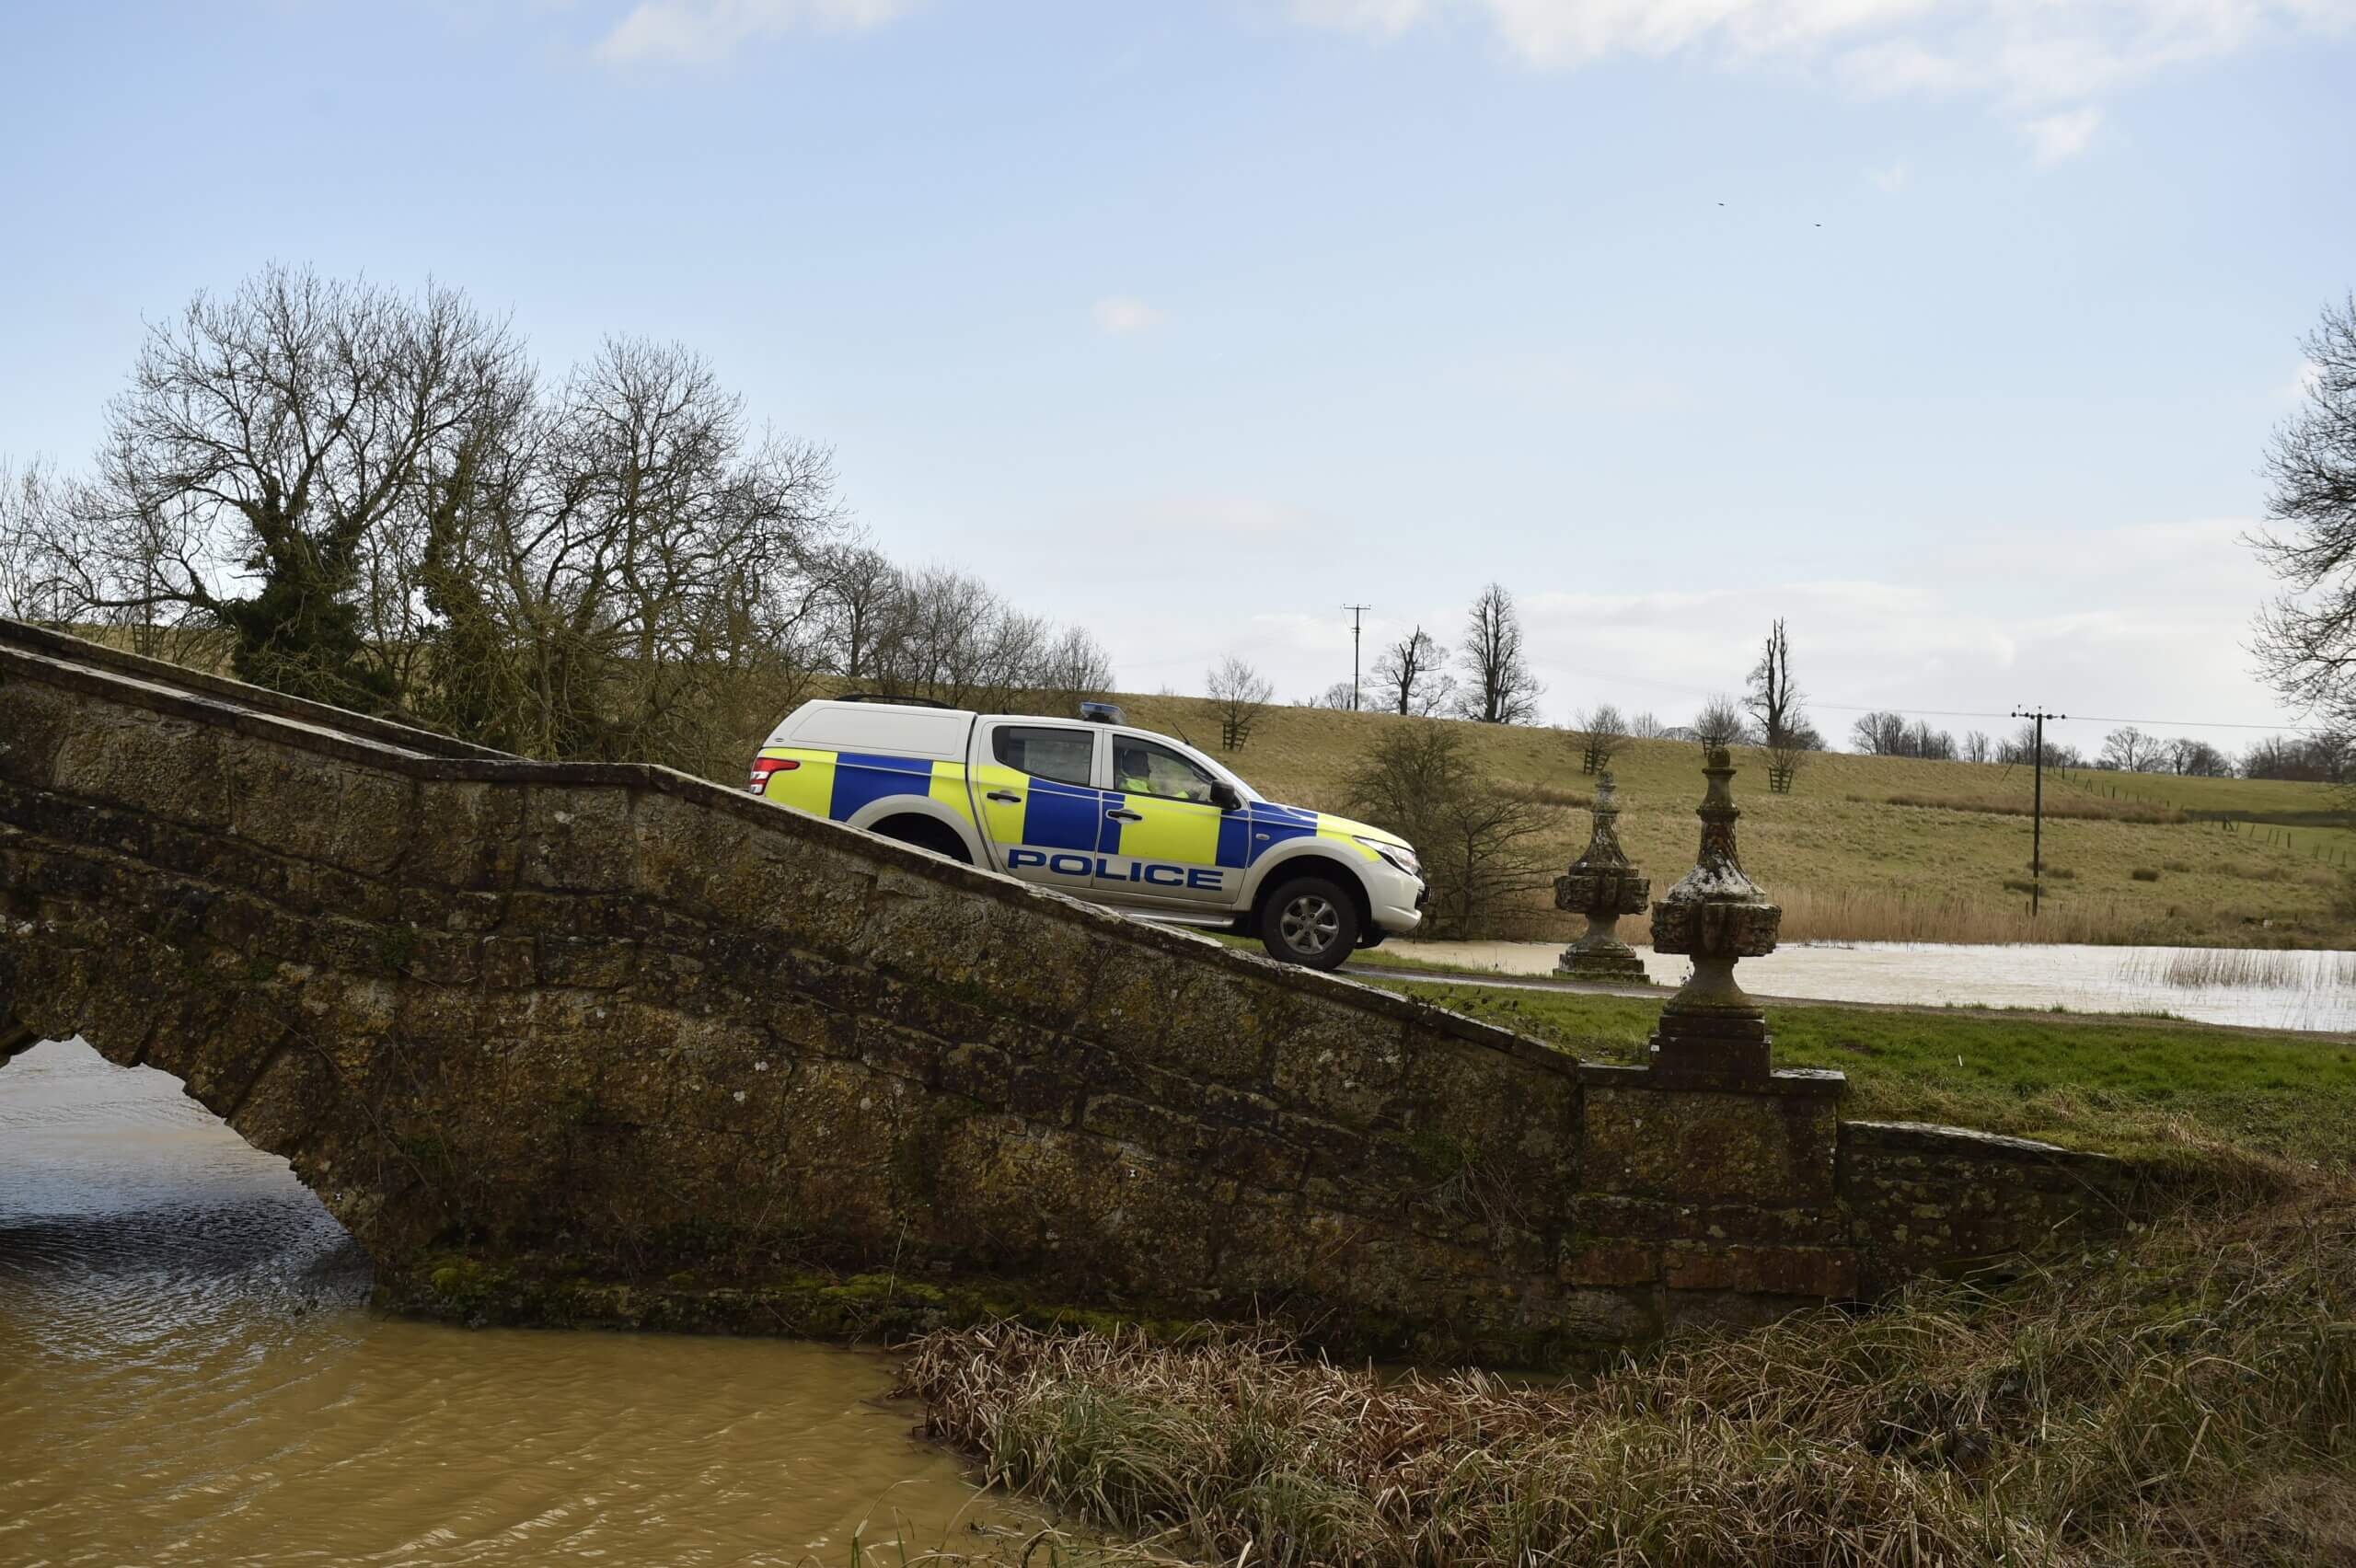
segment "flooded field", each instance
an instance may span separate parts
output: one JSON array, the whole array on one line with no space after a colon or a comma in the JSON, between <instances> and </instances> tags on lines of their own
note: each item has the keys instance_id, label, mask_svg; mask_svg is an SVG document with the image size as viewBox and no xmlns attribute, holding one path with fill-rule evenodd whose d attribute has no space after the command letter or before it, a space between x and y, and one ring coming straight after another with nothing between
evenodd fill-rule
<instances>
[{"instance_id":1,"label":"flooded field","mask_svg":"<svg viewBox=\"0 0 2356 1568\"><path fill-rule=\"evenodd\" d=\"M1742 961L1737 975L1746 989L1761 996L1857 1002L2046 1009L2057 1006L2082 1012L2165 1012L2197 1021L2299 1031L2356 1032L2356 953L2159 947L1896 943L1802 944L1785 946L1765 958ZM1563 949L1560 943L1393 941L1381 951L1400 963L1434 962L1530 976L1552 974ZM1638 947L1651 978L1666 986L1680 984L1690 970L1686 960Z\"/></svg>"},{"instance_id":2,"label":"flooded field","mask_svg":"<svg viewBox=\"0 0 2356 1568\"><path fill-rule=\"evenodd\" d=\"M859 1535L880 1564L947 1542L977 1551L976 1520L1009 1521L1002 1506L980 1504L954 1458L912 1441L913 1410L883 1401L895 1369L882 1355L780 1342L450 1329L387 1319L366 1310L367 1261L281 1160L255 1151L156 1071L115 1068L82 1044L49 1043L0 1068L0 1424L9 1458L0 1476L0 1562L31 1564L852 1564Z\"/></svg>"}]
</instances>

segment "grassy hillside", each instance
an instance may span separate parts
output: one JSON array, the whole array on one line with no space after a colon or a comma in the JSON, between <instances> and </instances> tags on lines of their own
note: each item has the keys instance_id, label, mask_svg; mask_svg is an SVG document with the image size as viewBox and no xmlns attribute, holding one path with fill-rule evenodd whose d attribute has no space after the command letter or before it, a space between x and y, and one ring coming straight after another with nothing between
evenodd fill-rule
<instances>
[{"instance_id":1,"label":"grassy hillside","mask_svg":"<svg viewBox=\"0 0 2356 1568\"><path fill-rule=\"evenodd\" d=\"M2047 774L2045 911L2032 931L2022 890L2029 872L2031 776L2027 768L1833 755L1811 757L1788 798L1769 793L1763 755L1738 747L1736 787L1745 867L1786 908L1786 940L2040 940L2316 946L2350 944L2356 926L2333 911L2345 878L2338 856L2356 842L2349 828L2305 825L2339 809L2330 786L2258 781ZM1246 747L1225 760L1272 798L1322 809L1345 810L1349 770L1383 727L1415 721L1387 715L1288 708L1268 709ZM1692 864L1698 835L1699 749L1691 743L1633 742L1613 764L1622 801L1621 837L1659 892ZM1565 865L1584 844L1589 824L1583 807L1591 790L1571 737L1557 730L1463 725L1484 767L1505 782L1540 788L1560 809L1548 853ZM1206 699L1126 696L1128 718L1217 752L1218 724ZM1518 919L1518 933L1548 939L1571 932L1572 920L1534 905ZM2231 824L2189 816L2189 812L2234 812L2254 820Z\"/></svg>"}]
</instances>

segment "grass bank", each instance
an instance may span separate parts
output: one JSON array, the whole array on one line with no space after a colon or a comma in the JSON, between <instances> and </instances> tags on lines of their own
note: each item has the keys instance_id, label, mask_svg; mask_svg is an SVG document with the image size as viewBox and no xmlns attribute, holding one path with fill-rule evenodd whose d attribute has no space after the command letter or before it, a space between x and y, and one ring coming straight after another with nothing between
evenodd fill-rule
<instances>
[{"instance_id":1,"label":"grass bank","mask_svg":"<svg viewBox=\"0 0 2356 1568\"><path fill-rule=\"evenodd\" d=\"M1636 1568L2019 1564L2300 1564L2356 1562L2356 1055L2341 1042L2115 1019L1897 1013L1826 1007L1775 1009L1778 1060L1848 1071L1852 1115L1944 1120L2109 1150L2200 1173L2194 1204L2112 1250L1998 1281L1921 1284L1874 1313L1822 1310L1751 1335L1679 1340L1588 1378L1539 1386L1478 1373L1389 1375L1331 1364L1280 1338L1207 1330L1193 1343L1043 1335L1013 1326L930 1336L917 1346L904 1386L927 1402L926 1431L978 1456L989 1480L1149 1547L1045 1541L1029 1560L1362 1565L1366 1568L1595 1563ZM1631 1059L1652 1030L1657 1002L1409 983L1401 988L1603 1058Z\"/></svg>"},{"instance_id":2,"label":"grass bank","mask_svg":"<svg viewBox=\"0 0 2356 1568\"><path fill-rule=\"evenodd\" d=\"M1198 1562L1454 1568L1561 1563L1652 1568L1907 1568L1978 1563L2315 1563L2351 1561L2356 1544L2356 1205L2339 1190L2247 1216L2177 1225L2128 1249L1982 1295L1959 1286L1924 1286L1877 1315L1811 1314L1749 1337L1686 1341L1584 1383L1527 1388L1478 1373L1392 1377L1327 1363L1280 1341L1227 1336L1175 1346L1126 1338L1044 1336L1011 1325L930 1337L917 1349L903 1387L927 1401L930 1435L982 1456L988 1480Z\"/></svg>"},{"instance_id":3,"label":"grass bank","mask_svg":"<svg viewBox=\"0 0 2356 1568\"><path fill-rule=\"evenodd\" d=\"M2214 1167L2236 1157L2281 1159L2315 1171L2356 1169L2356 1046L2342 1040L2091 1015L1910 1011L1783 1005L1770 1011L1778 1065L1840 1068L1851 1081L1842 1114L1851 1118L1934 1121L2153 1160ZM1382 980L1413 996L1553 1043L1588 1060L1640 1061L1660 1011L1657 999Z\"/></svg>"}]
</instances>

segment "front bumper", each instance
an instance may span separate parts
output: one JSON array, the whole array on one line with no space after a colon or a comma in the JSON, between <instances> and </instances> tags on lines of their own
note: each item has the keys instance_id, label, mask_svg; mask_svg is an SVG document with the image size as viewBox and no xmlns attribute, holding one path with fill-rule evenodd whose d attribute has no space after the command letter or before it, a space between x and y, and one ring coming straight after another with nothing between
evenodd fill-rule
<instances>
[{"instance_id":1,"label":"front bumper","mask_svg":"<svg viewBox=\"0 0 2356 1568\"><path fill-rule=\"evenodd\" d=\"M1408 875L1380 861L1366 875L1372 924L1388 936L1408 936L1421 925L1424 909L1428 901L1428 888L1422 879Z\"/></svg>"}]
</instances>

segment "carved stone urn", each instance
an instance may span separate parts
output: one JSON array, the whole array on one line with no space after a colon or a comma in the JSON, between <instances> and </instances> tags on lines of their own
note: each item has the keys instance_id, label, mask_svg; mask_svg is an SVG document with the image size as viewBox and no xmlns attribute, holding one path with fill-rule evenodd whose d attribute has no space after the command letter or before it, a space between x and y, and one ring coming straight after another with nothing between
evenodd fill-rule
<instances>
[{"instance_id":1,"label":"carved stone urn","mask_svg":"<svg viewBox=\"0 0 2356 1568\"><path fill-rule=\"evenodd\" d=\"M1656 951L1690 956L1694 973L1665 1006L1651 1047L1651 1065L1661 1074L1738 1081L1765 1080L1769 1076L1771 1039L1762 1011L1734 980L1734 966L1740 958L1765 956L1777 946L1781 910L1762 895L1739 867L1735 825L1739 813L1732 801L1730 784L1736 771L1725 747L1711 747L1703 769L1708 788L1697 813L1703 824L1697 865L1652 907L1651 927Z\"/></svg>"},{"instance_id":2,"label":"carved stone urn","mask_svg":"<svg viewBox=\"0 0 2356 1568\"><path fill-rule=\"evenodd\" d=\"M1556 974L1574 979L1649 984L1642 960L1615 932L1620 917L1643 913L1649 895L1649 880L1635 870L1618 840L1615 824L1618 814L1612 775L1607 770L1600 774L1592 807L1593 826L1589 844L1565 874L1555 879L1555 903L1559 908L1586 917L1587 931L1564 951Z\"/></svg>"}]
</instances>

